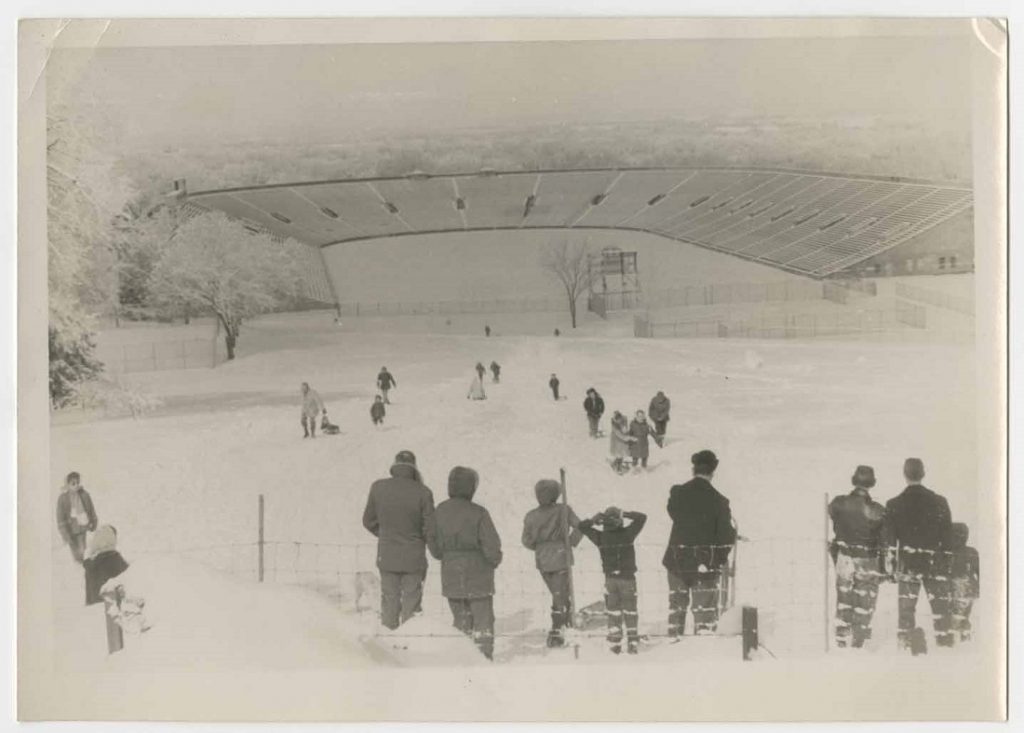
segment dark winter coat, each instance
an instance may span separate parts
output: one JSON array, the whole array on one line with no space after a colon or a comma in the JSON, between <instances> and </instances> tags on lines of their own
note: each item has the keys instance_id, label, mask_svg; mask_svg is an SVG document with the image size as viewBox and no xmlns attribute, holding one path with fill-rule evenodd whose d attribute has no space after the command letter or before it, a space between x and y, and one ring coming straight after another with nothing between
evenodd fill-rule
<instances>
[{"instance_id":1,"label":"dark winter coat","mask_svg":"<svg viewBox=\"0 0 1024 733\"><path fill-rule=\"evenodd\" d=\"M375 402L371 405L370 412L371 418L375 420L380 420L384 418L386 413L384 402Z\"/></svg>"},{"instance_id":2,"label":"dark winter coat","mask_svg":"<svg viewBox=\"0 0 1024 733\"><path fill-rule=\"evenodd\" d=\"M525 515L522 542L525 547L535 552L536 567L543 572L566 570L573 564L571 548L579 544L583 536L579 529L579 519L569 506L557 503L559 492L558 485L542 486L536 489L536 496L540 505ZM566 542L566 527L567 523L569 528L569 548Z\"/></svg>"},{"instance_id":3,"label":"dark winter coat","mask_svg":"<svg viewBox=\"0 0 1024 733\"><path fill-rule=\"evenodd\" d=\"M449 490L450 498L438 505L433 516L434 527L429 545L432 556L441 561L441 573L442 593L444 597L460 599L486 597L494 594L494 572L502 560L502 553L500 539L487 509L471 501L475 490L457 487Z\"/></svg>"},{"instance_id":4,"label":"dark winter coat","mask_svg":"<svg viewBox=\"0 0 1024 733\"><path fill-rule=\"evenodd\" d=\"M431 518L434 512L433 496L430 490L422 484L418 470L412 465L398 464L391 467L391 478L378 480L371 487L363 518L363 526L378 538L377 567L382 571L407 573L424 571L427 567L426 556L426 546L433 528Z\"/></svg>"},{"instance_id":5,"label":"dark winter coat","mask_svg":"<svg viewBox=\"0 0 1024 733\"><path fill-rule=\"evenodd\" d=\"M906 486L902 493L887 502L883 530L883 541L889 549L899 548L897 570L901 572L930 575L942 570L941 553L945 548L951 533L951 513L946 499L920 484Z\"/></svg>"},{"instance_id":6,"label":"dark winter coat","mask_svg":"<svg viewBox=\"0 0 1024 733\"><path fill-rule=\"evenodd\" d=\"M733 525L729 500L719 493L706 478L696 477L682 485L676 485L671 488L667 511L673 522L668 545L662 563L672 574L681 575L698 572L700 566L704 565L708 571L716 571L727 562L730 550L736 539L736 533Z\"/></svg>"},{"instance_id":7,"label":"dark winter coat","mask_svg":"<svg viewBox=\"0 0 1024 733\"><path fill-rule=\"evenodd\" d=\"M959 541L948 548L950 563L949 573L950 577L955 583L959 583L966 598L978 598L980 593L980 567L979 556L976 548L967 546L964 541Z\"/></svg>"},{"instance_id":8,"label":"dark winter coat","mask_svg":"<svg viewBox=\"0 0 1024 733\"><path fill-rule=\"evenodd\" d=\"M549 387L553 390L557 389L561 383L557 378L553 377L549 381Z\"/></svg>"},{"instance_id":9,"label":"dark winter coat","mask_svg":"<svg viewBox=\"0 0 1024 733\"><path fill-rule=\"evenodd\" d=\"M647 421L641 422L635 419L630 422L629 430L629 434L637 440L630 443L630 454L633 459L644 459L649 457L649 437L657 437L651 425Z\"/></svg>"},{"instance_id":10,"label":"dark winter coat","mask_svg":"<svg viewBox=\"0 0 1024 733\"><path fill-rule=\"evenodd\" d=\"M882 541L882 533L885 511L881 504L872 500L868 491L858 487L848 494L836 497L829 503L829 514L832 519L835 537L832 547L834 557L840 552L852 557L879 557Z\"/></svg>"},{"instance_id":11,"label":"dark winter coat","mask_svg":"<svg viewBox=\"0 0 1024 733\"><path fill-rule=\"evenodd\" d=\"M84 487L80 487L74 490L78 491L86 514L87 524L82 526L71 517L72 501L71 490L67 489L62 492L58 499L56 511L56 519L59 532L65 542L70 542L71 536L84 534L88 531L94 531L98 525L97 517L91 497Z\"/></svg>"},{"instance_id":12,"label":"dark winter coat","mask_svg":"<svg viewBox=\"0 0 1024 733\"><path fill-rule=\"evenodd\" d=\"M383 369L378 375L377 380L378 387L383 390L387 390L392 387L397 386L397 382L391 373Z\"/></svg>"},{"instance_id":13,"label":"dark winter coat","mask_svg":"<svg viewBox=\"0 0 1024 733\"><path fill-rule=\"evenodd\" d=\"M86 605L98 604L102 601L100 590L107 581L120 575L130 567L117 550L110 550L96 555L83 561L85 571Z\"/></svg>"},{"instance_id":14,"label":"dark winter coat","mask_svg":"<svg viewBox=\"0 0 1024 733\"><path fill-rule=\"evenodd\" d=\"M605 405L603 400L600 396L595 394L594 398L589 396L584 401L583 406L588 416L599 418L602 416L605 409Z\"/></svg>"},{"instance_id":15,"label":"dark winter coat","mask_svg":"<svg viewBox=\"0 0 1024 733\"><path fill-rule=\"evenodd\" d=\"M665 421L669 420L669 415L671 403L668 397L660 392L650 401L648 412L648 417L654 421Z\"/></svg>"},{"instance_id":16,"label":"dark winter coat","mask_svg":"<svg viewBox=\"0 0 1024 733\"><path fill-rule=\"evenodd\" d=\"M581 532L599 547L604 575L625 578L634 578L637 570L634 541L645 525L647 516L639 512L623 512L623 518L632 520L629 524L615 529L597 529L590 519L581 520L579 527Z\"/></svg>"}]
</instances>

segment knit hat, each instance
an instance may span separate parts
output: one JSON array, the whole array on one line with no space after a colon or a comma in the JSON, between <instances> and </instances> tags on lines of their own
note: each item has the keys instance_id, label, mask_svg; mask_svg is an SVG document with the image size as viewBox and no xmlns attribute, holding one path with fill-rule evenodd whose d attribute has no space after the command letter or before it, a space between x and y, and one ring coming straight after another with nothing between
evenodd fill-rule
<instances>
[{"instance_id":1,"label":"knit hat","mask_svg":"<svg viewBox=\"0 0 1024 733\"><path fill-rule=\"evenodd\" d=\"M461 466L456 466L449 472L448 483L448 495L451 497L459 497L468 499L472 499L479 482L479 474L473 469Z\"/></svg>"},{"instance_id":2,"label":"knit hat","mask_svg":"<svg viewBox=\"0 0 1024 733\"><path fill-rule=\"evenodd\" d=\"M535 494L538 501L541 505L548 505L556 503L561 493L561 486L560 482L552 479L542 479L535 484Z\"/></svg>"},{"instance_id":3,"label":"knit hat","mask_svg":"<svg viewBox=\"0 0 1024 733\"><path fill-rule=\"evenodd\" d=\"M717 468L719 462L715 454L710 450L705 449L691 455L691 461L693 465L694 472L705 474L714 472Z\"/></svg>"},{"instance_id":4,"label":"knit hat","mask_svg":"<svg viewBox=\"0 0 1024 733\"><path fill-rule=\"evenodd\" d=\"M918 458L907 458L904 464L903 472L906 479L910 481L919 481L924 477L925 473L923 462Z\"/></svg>"},{"instance_id":5,"label":"knit hat","mask_svg":"<svg viewBox=\"0 0 1024 733\"><path fill-rule=\"evenodd\" d=\"M852 484L857 487L869 489L875 486L876 482L873 467L865 465L858 465L851 479Z\"/></svg>"}]
</instances>

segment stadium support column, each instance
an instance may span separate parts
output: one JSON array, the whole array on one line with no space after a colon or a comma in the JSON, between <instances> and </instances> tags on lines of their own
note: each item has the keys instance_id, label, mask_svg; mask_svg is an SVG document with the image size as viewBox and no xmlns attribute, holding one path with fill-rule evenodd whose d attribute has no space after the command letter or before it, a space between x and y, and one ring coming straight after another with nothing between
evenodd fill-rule
<instances>
[{"instance_id":1,"label":"stadium support column","mask_svg":"<svg viewBox=\"0 0 1024 733\"><path fill-rule=\"evenodd\" d=\"M337 290L334 281L323 254L323 247L316 247L320 259L321 265L331 293L338 318L342 316Z\"/></svg>"}]
</instances>

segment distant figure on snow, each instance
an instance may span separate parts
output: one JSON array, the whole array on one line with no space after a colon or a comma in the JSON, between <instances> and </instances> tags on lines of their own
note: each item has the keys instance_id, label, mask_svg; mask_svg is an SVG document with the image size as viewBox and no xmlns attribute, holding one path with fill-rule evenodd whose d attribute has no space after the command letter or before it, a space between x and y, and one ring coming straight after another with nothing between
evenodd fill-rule
<instances>
[{"instance_id":1,"label":"distant figure on snow","mask_svg":"<svg viewBox=\"0 0 1024 733\"><path fill-rule=\"evenodd\" d=\"M301 423L304 430L304 438L315 438L317 422L317 418L322 414L326 415L326 410L323 402L318 392L310 387L308 383L304 382L301 385L302 407Z\"/></svg>"},{"instance_id":2,"label":"distant figure on snow","mask_svg":"<svg viewBox=\"0 0 1024 733\"><path fill-rule=\"evenodd\" d=\"M583 536L579 529L579 520L569 506L557 503L561 493L561 485L558 481L546 479L536 482L535 493L539 506L527 513L524 519L522 542L525 547L535 553L536 566L552 597L551 626L547 639L547 647L564 647L563 628L572 624L569 572L573 564L571 547L578 545Z\"/></svg>"},{"instance_id":3,"label":"distant figure on snow","mask_svg":"<svg viewBox=\"0 0 1024 733\"><path fill-rule=\"evenodd\" d=\"M377 379L377 385L380 390L383 400L385 404L390 404L388 395L390 389L397 388L397 382L391 373L388 371L386 366L382 366L381 370L378 374Z\"/></svg>"},{"instance_id":4,"label":"distant figure on snow","mask_svg":"<svg viewBox=\"0 0 1024 733\"><path fill-rule=\"evenodd\" d=\"M948 545L950 556L950 577L952 585L952 631L959 637L959 641L970 641L972 634L970 616L974 600L979 599L980 581L980 568L978 552L975 548L967 545L969 534L968 526L963 523L953 523L951 527L951 536Z\"/></svg>"},{"instance_id":5,"label":"distant figure on snow","mask_svg":"<svg viewBox=\"0 0 1024 733\"><path fill-rule=\"evenodd\" d=\"M669 415L671 404L670 400L662 391L658 391L654 398L650 401L648 413L650 418L654 423L655 433L660 437L664 437L666 433L667 422L669 421Z\"/></svg>"},{"instance_id":6,"label":"distant figure on snow","mask_svg":"<svg viewBox=\"0 0 1024 733\"><path fill-rule=\"evenodd\" d=\"M610 444L612 467L616 472L622 474L629 470L625 460L631 458L630 444L637 440L629 434L629 421L620 411L615 411L611 420Z\"/></svg>"},{"instance_id":7,"label":"distant figure on snow","mask_svg":"<svg viewBox=\"0 0 1024 733\"><path fill-rule=\"evenodd\" d=\"M604 401L594 388L592 387L587 390L587 396L583 404L587 416L589 429L589 434L591 438L595 438L599 437L599 422L605 408Z\"/></svg>"},{"instance_id":8,"label":"distant figure on snow","mask_svg":"<svg viewBox=\"0 0 1024 733\"><path fill-rule=\"evenodd\" d=\"M486 372L486 368L484 366L481 362L477 362L475 369L479 376L482 381Z\"/></svg>"},{"instance_id":9,"label":"distant figure on snow","mask_svg":"<svg viewBox=\"0 0 1024 733\"><path fill-rule=\"evenodd\" d=\"M648 437L653 438L656 444L661 448L661 439L650 426L643 411L639 409L629 427L629 434L634 439L630 444L630 452L634 468L639 465L647 469L649 454L649 444Z\"/></svg>"},{"instance_id":10,"label":"distant figure on snow","mask_svg":"<svg viewBox=\"0 0 1024 733\"><path fill-rule=\"evenodd\" d=\"M56 515L57 526L62 539L69 547L73 558L79 564L83 563L87 542L87 533L96 529L98 520L91 497L82 485L79 472L72 472L67 475L65 483L57 502Z\"/></svg>"},{"instance_id":11,"label":"distant figure on snow","mask_svg":"<svg viewBox=\"0 0 1024 733\"><path fill-rule=\"evenodd\" d=\"M557 328L555 328L554 331L554 335L555 337L559 337L560 335L560 330Z\"/></svg>"},{"instance_id":12,"label":"distant figure on snow","mask_svg":"<svg viewBox=\"0 0 1024 733\"><path fill-rule=\"evenodd\" d=\"M383 425L386 412L385 406L381 395L377 395L370 409L370 414L374 425Z\"/></svg>"},{"instance_id":13,"label":"distant figure on snow","mask_svg":"<svg viewBox=\"0 0 1024 733\"><path fill-rule=\"evenodd\" d=\"M491 328L489 325L485 325L485 335L486 337L490 337L491 333Z\"/></svg>"},{"instance_id":14,"label":"distant figure on snow","mask_svg":"<svg viewBox=\"0 0 1024 733\"><path fill-rule=\"evenodd\" d=\"M555 373L552 373L549 382L549 386L552 392L554 400L558 401L560 399L559 394L559 388L560 382L558 378Z\"/></svg>"},{"instance_id":15,"label":"distant figure on snow","mask_svg":"<svg viewBox=\"0 0 1024 733\"><path fill-rule=\"evenodd\" d=\"M494 621L493 596L495 591L494 574L502 559L501 541L488 511L472 501L479 484L479 475L471 468L456 466L449 472L448 485L449 499L438 505L433 516L434 529L430 536L429 549L434 558L441 562L442 595L448 600L455 628L470 636L487 659L493 659L494 633Z\"/></svg>"},{"instance_id":16,"label":"distant figure on snow","mask_svg":"<svg viewBox=\"0 0 1024 733\"><path fill-rule=\"evenodd\" d=\"M377 480L371 486L363 517L363 526L378 539L377 565L381 576L381 622L388 629L395 629L420 610L424 581L427 569L426 548L433 531L434 502L432 492L423 484L421 475L416 466L416 457L411 451L403 450L398 453L390 470L391 478Z\"/></svg>"},{"instance_id":17,"label":"distant figure on snow","mask_svg":"<svg viewBox=\"0 0 1024 733\"><path fill-rule=\"evenodd\" d=\"M500 383L500 375L501 367L496 361L492 361L490 365L490 369L492 373L492 383Z\"/></svg>"},{"instance_id":18,"label":"distant figure on snow","mask_svg":"<svg viewBox=\"0 0 1024 733\"><path fill-rule=\"evenodd\" d=\"M325 409L323 412L321 420L321 430L324 435L336 435L340 433L340 429L339 426L331 422Z\"/></svg>"},{"instance_id":19,"label":"distant figure on snow","mask_svg":"<svg viewBox=\"0 0 1024 733\"><path fill-rule=\"evenodd\" d=\"M467 395L467 399L478 400L482 400L486 399L486 395L481 376L479 372L473 379Z\"/></svg>"}]
</instances>

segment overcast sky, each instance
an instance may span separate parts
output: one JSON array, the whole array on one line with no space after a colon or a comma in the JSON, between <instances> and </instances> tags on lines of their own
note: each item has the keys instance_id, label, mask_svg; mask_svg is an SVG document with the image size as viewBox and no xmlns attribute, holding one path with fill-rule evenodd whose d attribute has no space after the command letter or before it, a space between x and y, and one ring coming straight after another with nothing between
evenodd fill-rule
<instances>
[{"instance_id":1,"label":"overcast sky","mask_svg":"<svg viewBox=\"0 0 1024 733\"><path fill-rule=\"evenodd\" d=\"M102 48L96 51L62 50L51 56L50 69L59 74L89 58L75 87L122 124L126 141L149 144L165 144L269 139L336 143L362 132L402 134L461 128L701 117L797 115L833 119L851 115L910 114L939 124L970 125L970 32L966 21L952 21L946 34L865 38L799 38L698 41L691 40L264 46L219 46L172 48Z\"/></svg>"}]
</instances>

